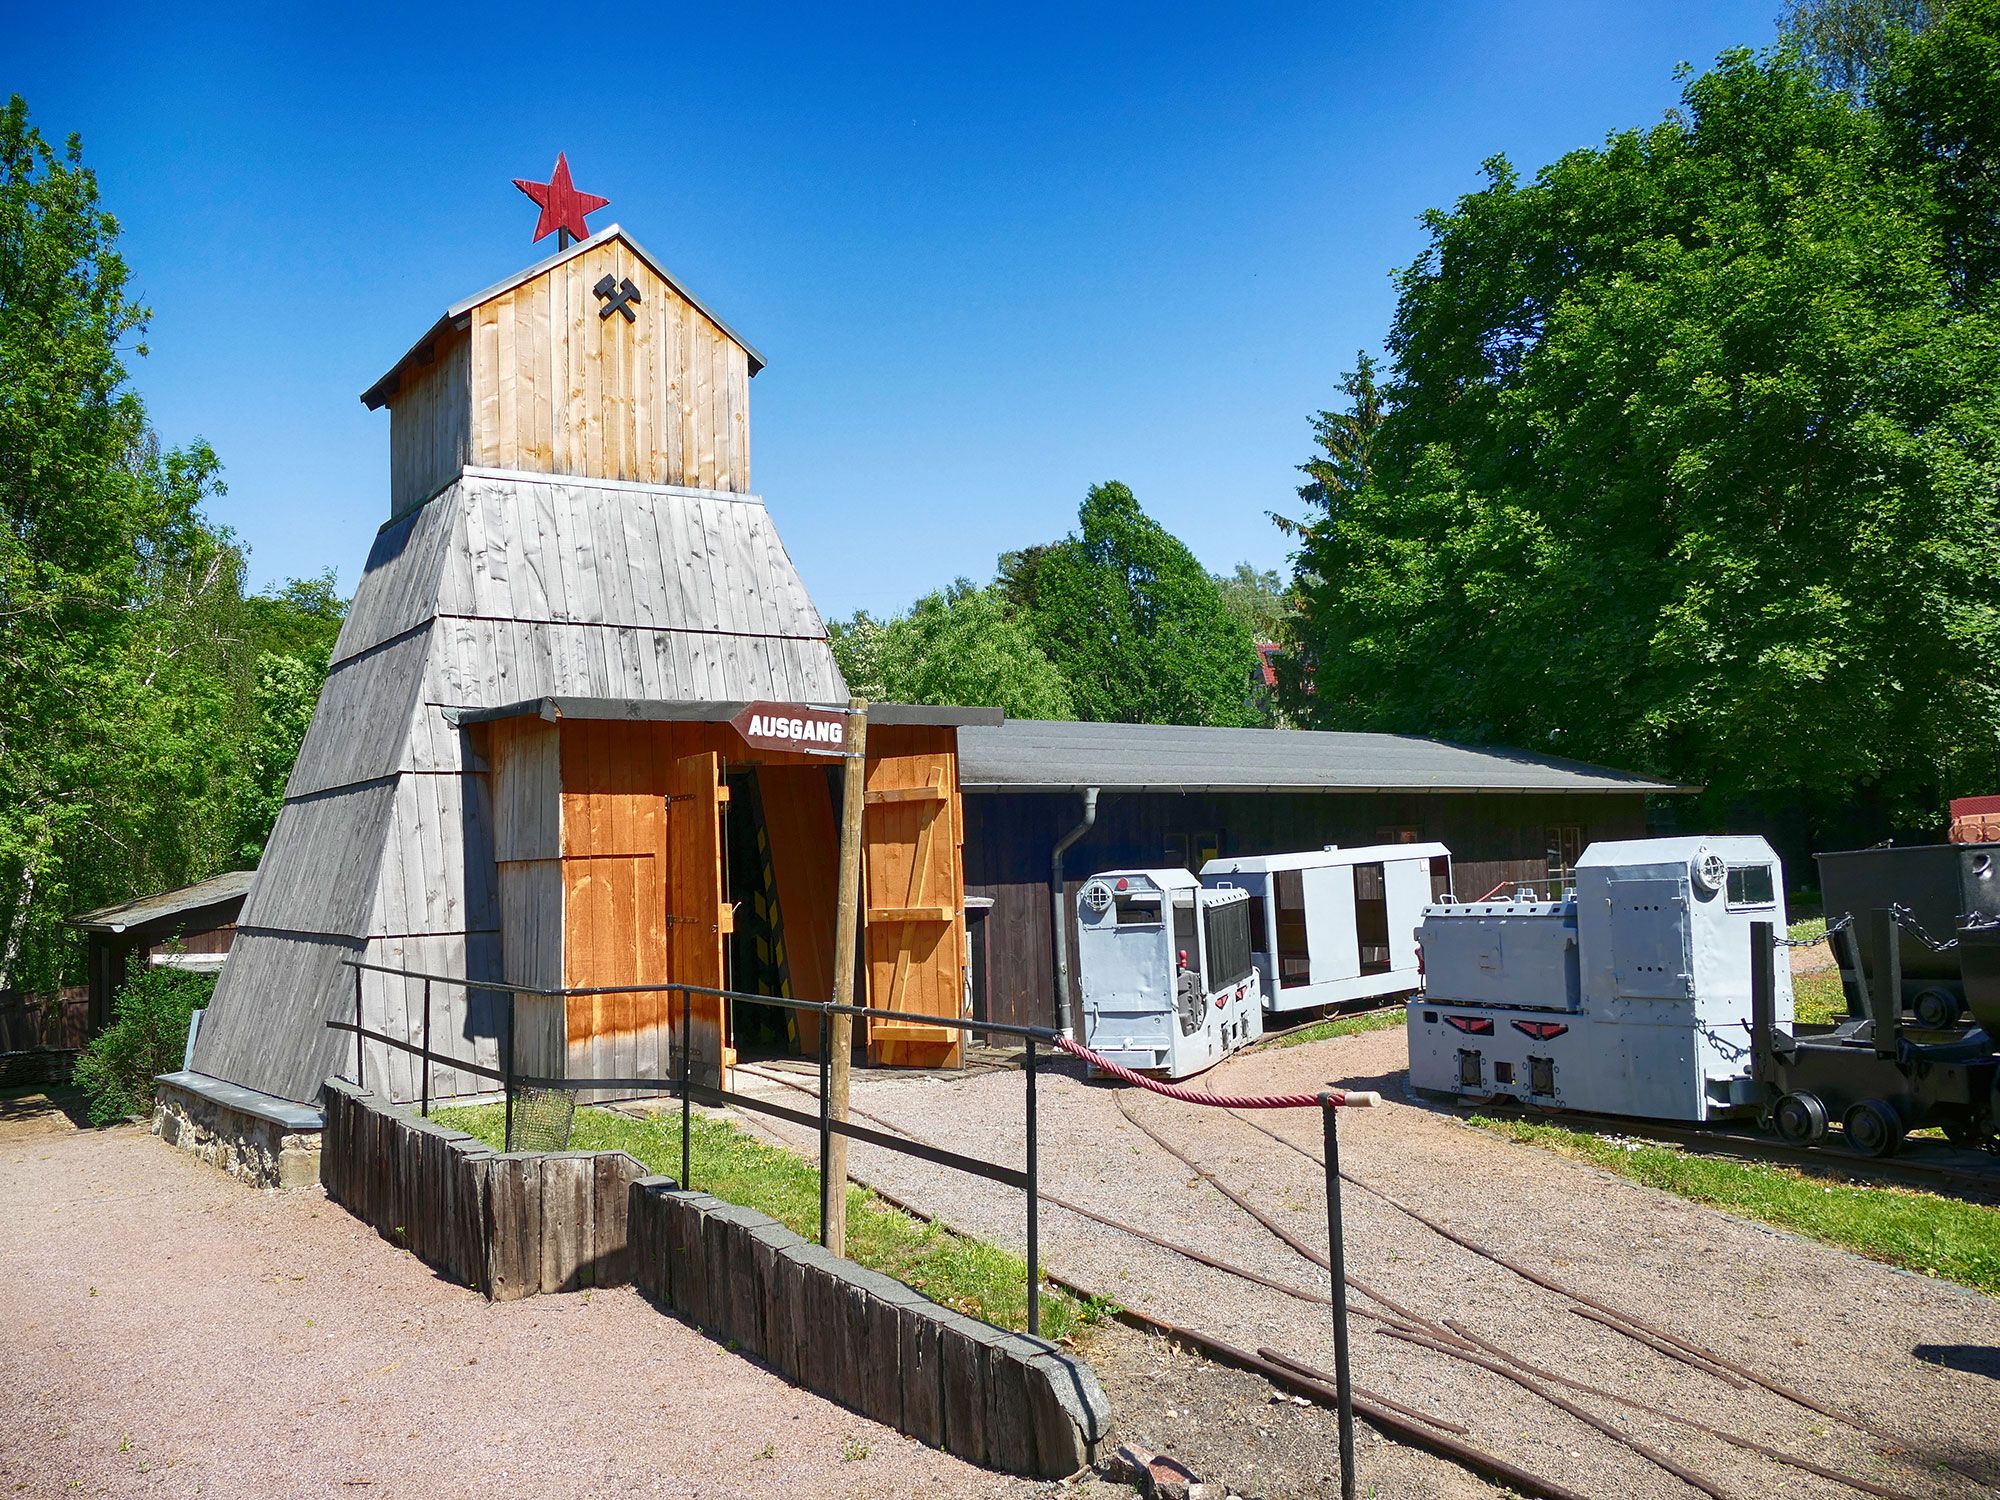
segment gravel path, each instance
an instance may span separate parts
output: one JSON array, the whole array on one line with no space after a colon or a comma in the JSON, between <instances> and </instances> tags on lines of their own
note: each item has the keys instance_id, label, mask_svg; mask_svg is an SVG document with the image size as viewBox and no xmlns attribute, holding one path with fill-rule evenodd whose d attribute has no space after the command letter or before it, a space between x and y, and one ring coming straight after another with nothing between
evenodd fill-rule
<instances>
[{"instance_id":1,"label":"gravel path","mask_svg":"<svg viewBox=\"0 0 2000 1500\"><path fill-rule=\"evenodd\" d=\"M1735 1390L1572 1313L1567 1302L1452 1244L1363 1189L1345 1193L1351 1273L1432 1318L1451 1317L1535 1363L1919 1496L1965 1495L1967 1482L1935 1471L1940 1460L2000 1479L2000 1381L1918 1357L1924 1348L1961 1363L1991 1361L2000 1345L2000 1303L1683 1201L1401 1102L1404 1036L1395 1030L1254 1054L1218 1070L1217 1086L1233 1092L1295 1092L1336 1084L1383 1089L1392 1103L1343 1118L1343 1166L1473 1240L1899 1434L1901 1453L1756 1388ZM1132 1127L1118 1111L1121 1089L1091 1086L1070 1070L1043 1076L1043 1187L1305 1290L1321 1286L1321 1274ZM1499 1378L1356 1324L1355 1375L1362 1386L1471 1425L1474 1442L1593 1496L1682 1497L1695 1491L1625 1448ZM1043 1255L1054 1270L1117 1301L1245 1346L1270 1345L1327 1368L1333 1357L1325 1310L1229 1277L1058 1209L1044 1208ZM1310 1244L1325 1244L1323 1175L1319 1167L1228 1115L1139 1094L1133 1112ZM926 1138L1001 1161L1020 1161L1023 1078L1016 1072L958 1078L856 1074L855 1104ZM1024 1236L1020 1195L910 1159L856 1145L855 1173L976 1233L1020 1247ZM1853 1490L1603 1402L1586 1403L1709 1477L1732 1497L1853 1495ZM1262 1117L1315 1154L1320 1144L1317 1115L1303 1111Z\"/></svg>"},{"instance_id":2,"label":"gravel path","mask_svg":"<svg viewBox=\"0 0 2000 1500\"><path fill-rule=\"evenodd\" d=\"M797 1389L623 1289L491 1305L387 1244L314 1190L280 1195L250 1191L132 1128L95 1132L18 1120L0 1135L0 1492L30 1496L538 1496L1036 1496L1051 1488L972 1468Z\"/></svg>"}]
</instances>

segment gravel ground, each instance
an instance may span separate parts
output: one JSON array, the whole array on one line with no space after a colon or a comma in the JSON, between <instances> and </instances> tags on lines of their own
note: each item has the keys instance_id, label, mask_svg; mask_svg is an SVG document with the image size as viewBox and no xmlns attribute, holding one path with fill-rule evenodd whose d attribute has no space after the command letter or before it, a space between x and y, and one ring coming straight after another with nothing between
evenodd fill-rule
<instances>
[{"instance_id":1,"label":"gravel ground","mask_svg":"<svg viewBox=\"0 0 2000 1500\"><path fill-rule=\"evenodd\" d=\"M384 1242L315 1190L285 1194L252 1192L131 1128L88 1132L16 1105L0 1114L0 1491L27 1496L568 1496L1034 1496L1053 1488L972 1468L801 1391L622 1289L491 1305ZM1093 1481L1067 1494L1130 1495Z\"/></svg>"},{"instance_id":2,"label":"gravel ground","mask_svg":"<svg viewBox=\"0 0 2000 1500\"><path fill-rule=\"evenodd\" d=\"M1365 1189L1345 1193L1350 1273L1432 1318L1449 1317L1540 1365L1922 1497L1967 1494L1968 1482L1935 1469L1940 1460L2000 1480L2000 1383L1986 1373L2000 1344L2000 1303L1674 1198L1400 1102L1406 1058L1401 1030L1252 1054L1216 1071L1230 1092L1296 1092L1335 1084L1382 1089L1390 1103L1343 1118L1343 1166L1463 1235L1899 1434L1898 1444L1879 1443L1757 1388L1733 1389L1572 1313L1567 1302L1440 1238ZM1131 1126L1116 1107L1123 1089L1086 1085L1076 1070L1043 1075L1042 1122L1044 1189L1304 1289L1323 1276ZM1470 1425L1473 1442L1594 1496L1681 1497L1692 1491L1653 1464L1498 1377L1386 1336L1356 1323L1355 1376L1364 1387ZM1327 1369L1333 1356L1325 1311L1209 1269L1058 1209L1044 1208L1042 1247L1051 1269L1114 1300L1243 1346L1269 1345ZM1309 1243L1325 1243L1323 1174L1317 1166L1225 1113L1132 1094L1133 1112ZM1017 1072L953 1077L857 1073L854 1102L926 1138L1001 1161L1020 1160L1023 1080ZM1020 1195L911 1159L855 1145L854 1172L974 1232L1019 1247L1025 1242ZM1733 1497L1851 1495L1851 1490L1648 1417L1593 1402L1637 1435L1704 1472ZM1283 1134L1317 1153L1320 1121L1309 1111L1265 1115Z\"/></svg>"},{"instance_id":3,"label":"gravel ground","mask_svg":"<svg viewBox=\"0 0 2000 1500\"><path fill-rule=\"evenodd\" d=\"M1244 1500L1289 1500L1338 1494L1338 1431L1334 1412L1318 1405L1300 1405L1259 1378L1175 1348L1164 1339L1110 1323L1091 1335L1087 1354L1112 1403L1122 1440L1175 1459L1202 1481L1221 1484ZM1391 1443L1362 1421L1357 1424L1357 1471L1367 1481L1363 1493L1400 1500L1501 1500L1503 1493L1429 1453Z\"/></svg>"}]
</instances>

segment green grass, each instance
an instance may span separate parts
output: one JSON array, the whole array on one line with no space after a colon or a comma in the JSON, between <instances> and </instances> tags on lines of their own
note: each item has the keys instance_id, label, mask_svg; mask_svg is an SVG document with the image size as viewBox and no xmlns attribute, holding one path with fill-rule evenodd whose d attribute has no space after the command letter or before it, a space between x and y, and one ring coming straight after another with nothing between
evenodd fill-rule
<instances>
[{"instance_id":1,"label":"green grass","mask_svg":"<svg viewBox=\"0 0 2000 1500\"><path fill-rule=\"evenodd\" d=\"M1792 942L1797 943L1817 942L1825 938L1827 929L1826 919L1822 916L1796 921L1790 924L1787 935Z\"/></svg>"},{"instance_id":2,"label":"green grass","mask_svg":"<svg viewBox=\"0 0 2000 1500\"><path fill-rule=\"evenodd\" d=\"M1829 969L1818 973L1793 975L1793 986L1796 1024L1832 1025L1846 1018L1847 1007L1838 969Z\"/></svg>"},{"instance_id":3,"label":"green grass","mask_svg":"<svg viewBox=\"0 0 2000 1500\"><path fill-rule=\"evenodd\" d=\"M1026 1330L1026 1261L1005 1250L895 1209L866 1188L849 1184L847 1256L859 1263L897 1278L941 1303L1002 1327ZM729 1122L696 1114L691 1145L692 1186L724 1200L761 1211L808 1238L818 1238L819 1176L816 1164L758 1140ZM577 1111L570 1145L573 1150L625 1150L655 1172L678 1178L681 1167L680 1116L675 1112L639 1118L596 1108ZM1045 1285L1041 1301L1041 1335L1060 1342L1099 1320L1107 1310ZM505 1130L502 1105L436 1109L434 1119L499 1147Z\"/></svg>"},{"instance_id":4,"label":"green grass","mask_svg":"<svg viewBox=\"0 0 2000 1500\"><path fill-rule=\"evenodd\" d=\"M1990 1296L2000 1297L2000 1209L1903 1189L1834 1184L1791 1169L1687 1153L1671 1146L1615 1140L1542 1123L1473 1116L1471 1123L1513 1140L1596 1165L1632 1180L1888 1263L1972 1287Z\"/></svg>"},{"instance_id":5,"label":"green grass","mask_svg":"<svg viewBox=\"0 0 2000 1500\"><path fill-rule=\"evenodd\" d=\"M1272 1046L1286 1047L1403 1026L1406 1011L1398 1009L1362 1015L1332 1018L1273 1039Z\"/></svg>"}]
</instances>

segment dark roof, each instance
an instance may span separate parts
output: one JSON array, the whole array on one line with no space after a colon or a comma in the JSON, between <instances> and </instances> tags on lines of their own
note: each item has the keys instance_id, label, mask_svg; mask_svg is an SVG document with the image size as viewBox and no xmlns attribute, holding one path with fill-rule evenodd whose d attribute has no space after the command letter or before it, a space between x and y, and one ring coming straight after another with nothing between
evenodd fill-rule
<instances>
[{"instance_id":1,"label":"dark roof","mask_svg":"<svg viewBox=\"0 0 2000 1500\"><path fill-rule=\"evenodd\" d=\"M255 871L232 871L183 888L144 896L116 905L72 916L68 924L86 931L116 934L170 920L181 915L232 902L240 905L249 890Z\"/></svg>"},{"instance_id":2,"label":"dark roof","mask_svg":"<svg viewBox=\"0 0 2000 1500\"><path fill-rule=\"evenodd\" d=\"M503 706L459 712L459 723L477 723L531 716L553 719L695 722L727 722L752 705L746 701L684 701L556 696L532 699ZM1005 718L998 708L933 706L871 702L866 709L870 725L999 726ZM842 708L846 705L824 704L816 707Z\"/></svg>"},{"instance_id":3,"label":"dark roof","mask_svg":"<svg viewBox=\"0 0 2000 1500\"><path fill-rule=\"evenodd\" d=\"M1087 787L1162 791L1501 792L1687 792L1690 788L1589 764L1503 748L1475 748L1416 737L1387 734L1011 720L997 727L968 727L959 735L960 781L966 791L1067 791Z\"/></svg>"}]
</instances>

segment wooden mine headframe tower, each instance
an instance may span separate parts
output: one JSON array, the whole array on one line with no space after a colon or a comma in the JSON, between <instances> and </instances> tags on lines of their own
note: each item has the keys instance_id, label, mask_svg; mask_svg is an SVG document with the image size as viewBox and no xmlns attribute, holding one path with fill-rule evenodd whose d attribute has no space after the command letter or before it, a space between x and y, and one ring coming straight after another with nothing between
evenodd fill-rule
<instances>
[{"instance_id":1,"label":"wooden mine headframe tower","mask_svg":"<svg viewBox=\"0 0 2000 1500\"><path fill-rule=\"evenodd\" d=\"M376 538L194 1054L195 1072L287 1100L309 1101L355 1045L324 1022L353 1013L356 974L343 960L556 988L724 980L734 907L723 815L735 786L754 775L771 906L783 911L788 988L803 999L831 994L835 814L823 760L750 750L726 721L747 701L843 703L847 693L821 621L749 480L748 385L762 358L616 225L452 307L362 399L392 412L390 518ZM889 709L870 736L866 817L869 986L876 1006L957 1015L963 991L964 922L955 728L980 712ZM671 1011L664 1000L604 996L520 1016L523 1071L665 1076ZM509 1002L494 993L435 985L431 1034L438 1048L496 1067ZM421 1033L421 984L366 972L361 998L367 1025L412 1040ZM958 1058L956 1034L907 1024L870 1031L876 1061L942 1064ZM696 1012L698 1075L719 1081L730 1055L730 1015L715 1003ZM407 1053L369 1044L370 1085L413 1099L420 1075ZM434 1098L490 1087L442 1068L431 1077Z\"/></svg>"}]
</instances>

